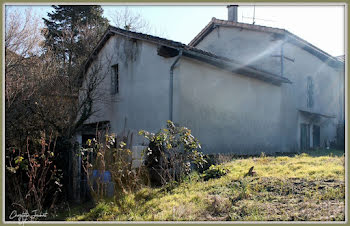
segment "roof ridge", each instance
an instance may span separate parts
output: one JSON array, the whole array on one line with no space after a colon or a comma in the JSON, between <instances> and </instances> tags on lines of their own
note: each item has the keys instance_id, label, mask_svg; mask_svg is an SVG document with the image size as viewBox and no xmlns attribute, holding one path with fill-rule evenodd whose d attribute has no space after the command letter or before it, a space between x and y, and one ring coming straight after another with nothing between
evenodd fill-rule
<instances>
[{"instance_id":1,"label":"roof ridge","mask_svg":"<svg viewBox=\"0 0 350 226\"><path fill-rule=\"evenodd\" d=\"M129 33L132 35L143 36L161 41L168 42L166 43L161 43L163 44L167 44L173 47L183 48L184 49L191 50L204 54L215 57L228 60L233 60L222 56L217 55L211 52L200 49L193 46L187 45L183 43L160 37L143 33L131 31L120 28L114 27L115 26L111 26L109 27L117 31L119 31L122 33ZM112 32L114 31L112 30L111 30Z\"/></svg>"},{"instance_id":2,"label":"roof ridge","mask_svg":"<svg viewBox=\"0 0 350 226\"><path fill-rule=\"evenodd\" d=\"M218 19L214 17L212 18L216 19L213 21L218 21L223 22L227 24L236 25L244 25L254 27L260 27L265 28L272 29L280 31L287 31L286 29L282 28L280 28L268 26L253 24L248 23L238 22L226 20Z\"/></svg>"},{"instance_id":3,"label":"roof ridge","mask_svg":"<svg viewBox=\"0 0 350 226\"><path fill-rule=\"evenodd\" d=\"M181 42L177 41L176 41L161 37L145 33L144 33L133 31L128 30L124 29L109 25L109 26L108 30L109 29L111 28L112 29L118 30L124 33L130 33L136 35L140 35L153 38L160 39L166 41L167 41L178 44L179 45L187 45Z\"/></svg>"}]
</instances>

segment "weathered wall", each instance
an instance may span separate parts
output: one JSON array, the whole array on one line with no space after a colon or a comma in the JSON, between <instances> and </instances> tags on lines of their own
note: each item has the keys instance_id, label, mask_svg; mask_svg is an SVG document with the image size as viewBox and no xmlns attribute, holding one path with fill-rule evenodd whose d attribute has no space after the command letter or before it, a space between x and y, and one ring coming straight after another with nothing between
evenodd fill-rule
<instances>
[{"instance_id":1,"label":"weathered wall","mask_svg":"<svg viewBox=\"0 0 350 226\"><path fill-rule=\"evenodd\" d=\"M281 151L294 151L300 147L300 123L306 120L311 124L321 125L321 144L324 144L324 140L334 140L336 133L336 124L344 121L344 70L334 69L318 58L299 47L287 42L283 47L283 55L295 61L283 60L283 76L288 78L293 84L282 84L282 98L281 110L283 117L280 123L281 138ZM280 55L283 40L276 40L271 33L259 32L245 29L220 27L215 29L200 42L196 47L242 62L273 73L277 75L281 75L281 61L279 57L274 57L271 55ZM297 109L303 109L323 114L336 116L335 120L323 118L316 122L312 122L308 119L303 118ZM307 108L307 77L311 77L314 85L313 92L314 106L311 108Z\"/></svg>"},{"instance_id":2,"label":"weathered wall","mask_svg":"<svg viewBox=\"0 0 350 226\"><path fill-rule=\"evenodd\" d=\"M321 145L325 139L333 140L335 136L336 124L343 120L344 98L344 72L336 70L299 47L286 43L284 47L284 55L295 60L293 62L284 60L284 75L293 83L277 86L251 78L230 73L204 63L184 57L179 61L174 73L174 121L190 128L203 144L203 150L207 153L232 152L240 154L249 154L263 152L268 153L286 151L294 151L300 147L300 122L314 123L321 126ZM108 40L95 61L94 65L103 64L100 74L107 75L97 91L103 98L93 108L98 111L88 122L111 121L112 132L121 133L125 128L136 132L141 129L155 132L165 125L169 117L169 70L176 57L166 58L157 55L157 45L140 40L136 41L117 35ZM282 40L274 41L272 35L254 31L220 28L219 32L215 30L197 46L209 51L248 63L252 62L259 68L278 74L281 69L280 58L270 56L278 52ZM112 64L119 64L119 95L110 95L112 69ZM313 122L297 110L303 109L328 115L336 115L336 119L323 119ZM306 105L307 97L307 79L310 75L314 85L314 107L308 109ZM143 139L135 139L135 144L141 144Z\"/></svg>"},{"instance_id":3,"label":"weathered wall","mask_svg":"<svg viewBox=\"0 0 350 226\"><path fill-rule=\"evenodd\" d=\"M258 69L270 72L277 75L280 75L280 58L272 56L280 54L280 45L281 41L274 38L272 33L266 33L243 29L228 27L220 27L222 26L216 28L203 39L196 47L216 54L220 56L224 56L236 60L245 64L251 65Z\"/></svg>"},{"instance_id":4,"label":"weathered wall","mask_svg":"<svg viewBox=\"0 0 350 226\"><path fill-rule=\"evenodd\" d=\"M281 98L281 87L277 86L248 77L230 73L200 62L186 58L181 58L178 66L175 70L175 88L174 86L175 98L174 121L191 129L193 133L200 141L202 145L203 152L208 153L256 154L261 152L272 153L279 150L280 144L280 131L279 124L281 120L280 108Z\"/></svg>"},{"instance_id":5,"label":"weathered wall","mask_svg":"<svg viewBox=\"0 0 350 226\"><path fill-rule=\"evenodd\" d=\"M99 87L99 92L104 93L106 97L101 101L95 105L95 109L100 110L90 118L89 122L95 122L107 120L111 122L111 132L122 132L124 129L133 131L137 133L140 129L156 132L161 128L165 126L166 122L169 118L169 74L170 67L175 58L163 58L157 54L157 45L146 42L131 40L121 36L113 36L106 44L100 52L97 61L103 62L104 68L103 72L107 75L102 83ZM119 94L113 95L110 94L112 71L106 69L110 69L113 64L119 64ZM138 144L141 139L137 139L133 141ZM134 136L134 139L138 137Z\"/></svg>"},{"instance_id":6,"label":"weathered wall","mask_svg":"<svg viewBox=\"0 0 350 226\"><path fill-rule=\"evenodd\" d=\"M344 76L343 72L333 68L315 56L310 54L301 48L288 43L284 45L285 55L294 59L294 63L285 59L284 66L284 76L291 80L293 84L289 86L283 86L283 110L285 117L282 125L285 127L287 136L284 140L285 146L290 146L292 141L289 137L297 137L295 142L300 148L300 124L303 120L301 114L297 109L303 109L318 113L337 117L332 119L328 119L323 117L319 120L315 122L309 121L309 123L321 126L321 145L323 145L325 140L334 140L336 133L336 125L342 122L344 117ZM307 78L311 76L313 83L313 97L314 103L312 107L307 106ZM296 123L294 120L297 118Z\"/></svg>"},{"instance_id":7,"label":"weathered wall","mask_svg":"<svg viewBox=\"0 0 350 226\"><path fill-rule=\"evenodd\" d=\"M204 152L209 153L230 152L242 154L248 154L264 152L273 152L280 147L279 128L280 116L281 87L243 76L230 73L204 63L195 61L183 56L174 71L174 121L183 126L189 127L202 143ZM165 122L169 119L169 70L176 57L166 59L157 55L156 45L140 41L134 42L119 36L116 36L109 40L101 51L96 62L104 62L103 72L107 75L98 90L105 95L104 99L94 106L99 110L88 122L111 121L111 132L121 132L124 128L136 131L143 129L155 132L165 126ZM116 95L110 95L111 73L110 66L119 63L120 85L120 93ZM140 143L143 139L135 140L135 144ZM130 57L130 52L136 53Z\"/></svg>"}]
</instances>

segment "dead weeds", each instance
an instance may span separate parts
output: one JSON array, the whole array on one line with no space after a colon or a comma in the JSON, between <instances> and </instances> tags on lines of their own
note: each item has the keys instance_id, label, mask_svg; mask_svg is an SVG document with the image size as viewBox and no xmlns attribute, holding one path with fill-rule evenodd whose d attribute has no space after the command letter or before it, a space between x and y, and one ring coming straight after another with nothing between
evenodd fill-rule
<instances>
[{"instance_id":1,"label":"dead weeds","mask_svg":"<svg viewBox=\"0 0 350 226\"><path fill-rule=\"evenodd\" d=\"M248 187L245 192L251 194L243 196L239 194L235 196L231 199L232 203L232 209L230 213L230 220L247 221L247 220L256 221L262 220L267 221L330 221L334 220L341 221L345 221L345 190L344 181L336 180L308 180L301 178L291 178L285 179L264 177L260 178L251 178L243 183L245 187ZM234 188L239 188L242 183L242 180L236 180L228 185ZM239 193L242 189L233 189Z\"/></svg>"}]
</instances>

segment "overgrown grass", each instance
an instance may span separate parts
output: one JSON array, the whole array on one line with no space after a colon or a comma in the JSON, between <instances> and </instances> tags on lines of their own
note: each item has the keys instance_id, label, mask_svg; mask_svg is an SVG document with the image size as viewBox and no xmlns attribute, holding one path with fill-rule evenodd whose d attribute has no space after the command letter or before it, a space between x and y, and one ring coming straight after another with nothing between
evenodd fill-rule
<instances>
[{"instance_id":1,"label":"overgrown grass","mask_svg":"<svg viewBox=\"0 0 350 226\"><path fill-rule=\"evenodd\" d=\"M306 153L314 157L325 156L335 156L342 157L340 156L344 155L344 150L328 149L317 149L313 150L309 150L304 153Z\"/></svg>"},{"instance_id":2,"label":"overgrown grass","mask_svg":"<svg viewBox=\"0 0 350 226\"><path fill-rule=\"evenodd\" d=\"M344 208L345 191L344 180L344 155L333 155L314 157L307 154L300 154L293 157L282 156L278 157L269 157L265 156L234 160L223 165L229 169L228 173L220 178L206 181L197 172L193 173L180 185L170 185L160 188L144 188L135 193L126 195L122 200L115 200L111 202L102 202L88 212L72 216L66 220L111 221L197 221L205 220L216 221L224 221L228 220L237 221L288 220L344 220L345 213ZM243 177L253 165L256 176L250 177Z\"/></svg>"}]
</instances>

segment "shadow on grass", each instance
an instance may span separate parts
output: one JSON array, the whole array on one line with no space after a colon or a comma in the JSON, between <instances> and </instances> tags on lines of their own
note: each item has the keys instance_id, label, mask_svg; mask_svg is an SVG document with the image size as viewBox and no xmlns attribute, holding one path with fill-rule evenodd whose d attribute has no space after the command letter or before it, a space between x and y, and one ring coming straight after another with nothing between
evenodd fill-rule
<instances>
[{"instance_id":1,"label":"shadow on grass","mask_svg":"<svg viewBox=\"0 0 350 226\"><path fill-rule=\"evenodd\" d=\"M313 157L328 156L336 156L340 157L346 154L344 150L330 149L316 149L314 150L308 150L303 152Z\"/></svg>"},{"instance_id":2,"label":"shadow on grass","mask_svg":"<svg viewBox=\"0 0 350 226\"><path fill-rule=\"evenodd\" d=\"M332 149L308 149L310 150L305 150L298 152L300 153L292 152L288 153L278 152L268 156L277 156L275 157L284 156L293 157L296 155L298 155L304 153L308 154L308 155L313 157L330 156L336 156L340 157L346 154L344 150Z\"/></svg>"},{"instance_id":3,"label":"shadow on grass","mask_svg":"<svg viewBox=\"0 0 350 226\"><path fill-rule=\"evenodd\" d=\"M295 155L299 155L303 153L305 153L312 157L331 156L335 156L340 157L346 154L344 150L332 149L311 149L309 150L305 150L298 152L276 152L272 154L267 154L263 153L263 157L264 156L273 157L284 157L282 156L294 157ZM241 159L247 159L253 157L261 157L262 155L262 153L254 155L228 155L226 155L230 157L230 160Z\"/></svg>"},{"instance_id":4,"label":"shadow on grass","mask_svg":"<svg viewBox=\"0 0 350 226\"><path fill-rule=\"evenodd\" d=\"M79 204L71 204L66 207L63 211L60 211L56 214L52 214L44 221L66 221L67 218L70 217L83 214L88 212L96 206L92 201L86 201L86 202Z\"/></svg>"}]
</instances>

